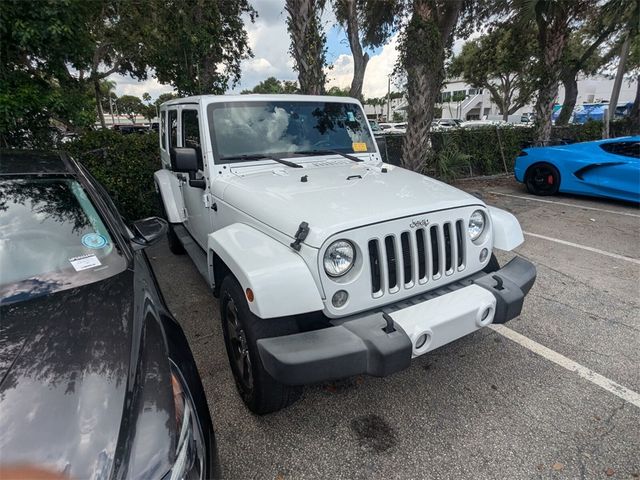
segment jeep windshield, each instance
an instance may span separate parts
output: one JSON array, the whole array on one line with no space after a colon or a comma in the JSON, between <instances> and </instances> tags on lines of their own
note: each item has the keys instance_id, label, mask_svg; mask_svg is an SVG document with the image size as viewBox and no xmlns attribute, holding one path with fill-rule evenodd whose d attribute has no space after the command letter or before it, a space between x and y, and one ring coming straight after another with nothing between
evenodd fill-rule
<instances>
[{"instance_id":1,"label":"jeep windshield","mask_svg":"<svg viewBox=\"0 0 640 480\"><path fill-rule=\"evenodd\" d=\"M302 155L325 154L330 151L345 154L375 152L375 145L370 133L367 120L359 106L355 103L296 101L256 101L215 103L208 106L208 116L212 143L216 161L223 163L257 160L273 156L289 158Z\"/></svg>"}]
</instances>

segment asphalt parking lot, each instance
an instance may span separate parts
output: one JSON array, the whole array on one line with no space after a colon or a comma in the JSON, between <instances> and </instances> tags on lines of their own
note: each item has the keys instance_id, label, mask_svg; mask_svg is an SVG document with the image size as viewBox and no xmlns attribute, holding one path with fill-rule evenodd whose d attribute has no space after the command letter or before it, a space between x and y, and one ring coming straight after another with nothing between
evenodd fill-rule
<instances>
[{"instance_id":1,"label":"asphalt parking lot","mask_svg":"<svg viewBox=\"0 0 640 480\"><path fill-rule=\"evenodd\" d=\"M264 417L253 416L245 408L236 392L224 349L217 302L187 256L172 256L164 242L149 249L149 255L169 306L186 331L204 383L217 437L224 479L381 478L487 479L576 478L640 478L640 355L640 209L629 204L571 196L533 197L510 178L461 182L459 187L481 195L487 203L510 211L519 217L526 239L516 252L537 264L538 278L519 317L506 324L506 329L487 328L416 359L409 369L387 378L358 377L336 383L306 387L302 400L286 410ZM514 254L497 252L502 263Z\"/></svg>"}]
</instances>

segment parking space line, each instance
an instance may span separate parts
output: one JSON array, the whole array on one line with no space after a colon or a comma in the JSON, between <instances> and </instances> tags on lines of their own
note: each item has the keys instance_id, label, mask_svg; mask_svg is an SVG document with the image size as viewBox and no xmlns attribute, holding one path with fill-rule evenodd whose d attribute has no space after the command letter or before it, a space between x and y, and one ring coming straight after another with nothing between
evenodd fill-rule
<instances>
[{"instance_id":1,"label":"parking space line","mask_svg":"<svg viewBox=\"0 0 640 480\"><path fill-rule=\"evenodd\" d=\"M565 245L608 256L617 259L626 261L640 265L640 260L622 255L605 251L596 248L570 242L563 240L545 236L529 232L523 231L524 234L530 236Z\"/></svg>"},{"instance_id":2,"label":"parking space line","mask_svg":"<svg viewBox=\"0 0 640 480\"><path fill-rule=\"evenodd\" d=\"M568 370L576 373L581 377L617 396L627 402L640 408L640 394L625 387L560 354L503 325L502 324L489 325L492 330L550 361Z\"/></svg>"},{"instance_id":3,"label":"parking space line","mask_svg":"<svg viewBox=\"0 0 640 480\"><path fill-rule=\"evenodd\" d=\"M567 203L547 200L525 196L522 196L498 192L493 191L489 191L488 193L498 195L522 199L526 200L552 204L557 205L566 206L588 210L600 211L601 212L633 217L640 218L640 214L630 213L604 209Z\"/></svg>"}]
</instances>

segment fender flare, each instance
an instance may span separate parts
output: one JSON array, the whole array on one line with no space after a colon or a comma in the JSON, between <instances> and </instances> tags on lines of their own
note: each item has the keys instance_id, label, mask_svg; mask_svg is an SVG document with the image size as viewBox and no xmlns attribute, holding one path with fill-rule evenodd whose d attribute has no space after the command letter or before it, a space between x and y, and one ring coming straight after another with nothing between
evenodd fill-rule
<instances>
[{"instance_id":1,"label":"fender flare","mask_svg":"<svg viewBox=\"0 0 640 480\"><path fill-rule=\"evenodd\" d=\"M493 230L494 248L507 251L512 250L524 242L523 232L517 218L512 214L504 210L491 206L487 206L491 217L491 222Z\"/></svg>"},{"instance_id":2,"label":"fender flare","mask_svg":"<svg viewBox=\"0 0 640 480\"><path fill-rule=\"evenodd\" d=\"M163 169L154 172L154 180L156 188L160 195L166 212L168 222L173 223L183 223L186 219L184 215L184 205L179 181L169 170Z\"/></svg>"},{"instance_id":3,"label":"fender flare","mask_svg":"<svg viewBox=\"0 0 640 480\"><path fill-rule=\"evenodd\" d=\"M218 255L238 281L245 292L249 287L253 292L255 300L247 303L252 313L263 319L287 316L323 310L324 304L320 293L307 265L301 257L290 248L246 224L235 223L208 235L208 258L209 268L213 269L213 254ZM210 270L210 278L214 279L214 272Z\"/></svg>"}]
</instances>

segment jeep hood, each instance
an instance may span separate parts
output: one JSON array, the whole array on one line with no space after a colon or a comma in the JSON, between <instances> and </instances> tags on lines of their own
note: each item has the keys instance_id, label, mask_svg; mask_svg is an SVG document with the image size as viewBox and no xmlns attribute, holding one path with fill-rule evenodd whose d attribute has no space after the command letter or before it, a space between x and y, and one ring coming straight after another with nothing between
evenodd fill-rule
<instances>
[{"instance_id":1,"label":"jeep hood","mask_svg":"<svg viewBox=\"0 0 640 480\"><path fill-rule=\"evenodd\" d=\"M215 194L234 207L289 236L293 237L301 222L308 222L310 231L304 243L317 249L331 235L360 226L401 217L409 217L434 211L472 205L485 205L479 199L441 182L398 167L386 166L387 172L383 173L382 169L369 163L355 163L341 160L332 166L319 166L315 163L303 163L304 167L299 169L280 167L256 170L247 168L238 169L216 180L213 187Z\"/></svg>"}]
</instances>

